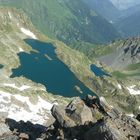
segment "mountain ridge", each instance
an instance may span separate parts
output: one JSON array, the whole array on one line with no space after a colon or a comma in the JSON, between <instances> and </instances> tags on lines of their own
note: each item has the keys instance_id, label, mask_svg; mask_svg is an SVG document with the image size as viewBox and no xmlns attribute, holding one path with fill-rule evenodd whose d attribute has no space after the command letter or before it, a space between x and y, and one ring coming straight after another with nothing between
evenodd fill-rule
<instances>
[{"instance_id":1,"label":"mountain ridge","mask_svg":"<svg viewBox=\"0 0 140 140\"><path fill-rule=\"evenodd\" d=\"M83 0L88 6L89 4L89 7L93 9L99 14L103 17L107 19L110 23L114 21L120 14L121 12L112 4L113 3L109 1L111 0L101 1L103 0Z\"/></svg>"},{"instance_id":2,"label":"mountain ridge","mask_svg":"<svg viewBox=\"0 0 140 140\"><path fill-rule=\"evenodd\" d=\"M127 38L130 37L136 37L140 35L139 24L140 23L139 19L140 15L138 10L137 12L133 13L133 14L123 18L119 20L115 23L116 28L122 33L123 37Z\"/></svg>"},{"instance_id":3,"label":"mountain ridge","mask_svg":"<svg viewBox=\"0 0 140 140\"><path fill-rule=\"evenodd\" d=\"M140 3L140 1L138 0L133 0L135 1L129 0L124 0L126 1L120 0L110 0L115 6L121 10L125 10L126 9L134 6Z\"/></svg>"}]
</instances>

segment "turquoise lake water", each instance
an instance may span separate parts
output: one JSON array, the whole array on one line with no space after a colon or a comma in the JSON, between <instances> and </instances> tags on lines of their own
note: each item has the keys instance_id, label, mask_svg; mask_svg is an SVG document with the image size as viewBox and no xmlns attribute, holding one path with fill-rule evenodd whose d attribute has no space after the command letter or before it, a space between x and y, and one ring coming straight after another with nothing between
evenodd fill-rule
<instances>
[{"instance_id":1,"label":"turquoise lake water","mask_svg":"<svg viewBox=\"0 0 140 140\"><path fill-rule=\"evenodd\" d=\"M84 97L88 94L89 94L93 95L94 93L81 82L68 67L68 66L63 63L57 56L55 52L55 48L52 44L43 42L36 40L30 39L26 39L25 42L26 43L32 47L36 51L28 53L24 52L20 52L18 55L21 65L17 68L12 70L12 74L10 78L23 76L37 83L43 84L46 88L47 91L56 95L61 95L65 97L72 97L77 96Z\"/></svg>"}]
</instances>

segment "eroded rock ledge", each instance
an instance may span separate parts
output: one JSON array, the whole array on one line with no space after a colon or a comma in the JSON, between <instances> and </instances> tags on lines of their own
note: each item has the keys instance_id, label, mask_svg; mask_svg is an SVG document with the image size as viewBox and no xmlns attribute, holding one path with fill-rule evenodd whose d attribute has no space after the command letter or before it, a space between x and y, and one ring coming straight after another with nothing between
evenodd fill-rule
<instances>
[{"instance_id":1,"label":"eroded rock ledge","mask_svg":"<svg viewBox=\"0 0 140 140\"><path fill-rule=\"evenodd\" d=\"M140 122L136 119L127 116L123 113L116 109L111 107L106 101L103 97L99 99L94 96L86 96L88 97L84 100L83 100L78 97L76 98L65 107L54 105L51 111L55 119L54 123L48 127L43 126L39 125L35 125L30 122L22 122L24 121L17 122L11 119L1 120L0 137L1 140L19 140L17 139L26 140L62 140L117 140L140 140Z\"/></svg>"}]
</instances>

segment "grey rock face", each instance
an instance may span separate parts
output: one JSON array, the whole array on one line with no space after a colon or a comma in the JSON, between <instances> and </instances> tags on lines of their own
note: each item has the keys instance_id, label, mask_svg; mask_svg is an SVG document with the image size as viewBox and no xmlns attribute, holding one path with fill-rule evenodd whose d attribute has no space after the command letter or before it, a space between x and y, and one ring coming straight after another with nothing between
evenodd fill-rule
<instances>
[{"instance_id":1,"label":"grey rock face","mask_svg":"<svg viewBox=\"0 0 140 140\"><path fill-rule=\"evenodd\" d=\"M5 134L11 133L11 131L10 131L8 126L6 124L2 123L0 123L0 136L4 135Z\"/></svg>"},{"instance_id":2,"label":"grey rock face","mask_svg":"<svg viewBox=\"0 0 140 140\"><path fill-rule=\"evenodd\" d=\"M76 126L76 125L73 120L72 120L66 115L65 110L55 105L54 105L52 109L52 114L56 120L58 122L60 122L58 123L62 126L60 127L66 127L67 128L68 127L72 127Z\"/></svg>"},{"instance_id":3,"label":"grey rock face","mask_svg":"<svg viewBox=\"0 0 140 140\"><path fill-rule=\"evenodd\" d=\"M130 38L123 41L120 46L117 46L117 44L114 48L113 46L114 51L110 54L103 56L99 58L99 61L113 68L114 70L127 69L128 66L132 64L136 64L140 62L140 38L134 37L136 38Z\"/></svg>"},{"instance_id":4,"label":"grey rock face","mask_svg":"<svg viewBox=\"0 0 140 140\"><path fill-rule=\"evenodd\" d=\"M75 125L83 125L87 122L92 122L93 120L92 112L90 108L89 109L87 105L85 105L85 104L83 100L82 100L78 97L70 103L65 109L63 109L55 105L53 106L52 110L52 114L56 120L56 121L60 123L61 127L65 127L65 128L77 126Z\"/></svg>"},{"instance_id":5,"label":"grey rock face","mask_svg":"<svg viewBox=\"0 0 140 140\"><path fill-rule=\"evenodd\" d=\"M97 123L96 127L91 128L85 135L85 140L91 140L95 139L100 140L107 140L105 139L110 140L127 140L127 138L121 133L120 132L120 131L114 128L115 127L110 125L110 124L103 122L98 124Z\"/></svg>"},{"instance_id":6,"label":"grey rock face","mask_svg":"<svg viewBox=\"0 0 140 140\"><path fill-rule=\"evenodd\" d=\"M83 125L87 122L92 122L93 120L93 118L91 110L87 105L86 106L83 100L82 100L78 97L70 103L66 108L66 112L69 117L77 123L75 124Z\"/></svg>"},{"instance_id":7,"label":"grey rock face","mask_svg":"<svg viewBox=\"0 0 140 140\"><path fill-rule=\"evenodd\" d=\"M65 110L63 110L59 109L54 106L55 109L52 110L55 117L58 123L58 125L57 123L58 129L54 131L62 132L61 133L61 135L58 135L58 132L55 137L61 137L63 140L65 135L65 140L71 140L75 139L84 140L135 140L139 139L140 135L140 123L135 119L129 117L109 105L105 99L106 98L102 98L99 100L94 96L88 96L85 101L80 99L81 98L76 98L67 106ZM73 125L63 125L63 123L61 123L66 121L70 123L71 119L76 124L72 126L74 127L68 127Z\"/></svg>"},{"instance_id":8,"label":"grey rock face","mask_svg":"<svg viewBox=\"0 0 140 140\"><path fill-rule=\"evenodd\" d=\"M5 123L4 120L0 120L0 137L4 135L11 134L11 132L9 128Z\"/></svg>"}]
</instances>

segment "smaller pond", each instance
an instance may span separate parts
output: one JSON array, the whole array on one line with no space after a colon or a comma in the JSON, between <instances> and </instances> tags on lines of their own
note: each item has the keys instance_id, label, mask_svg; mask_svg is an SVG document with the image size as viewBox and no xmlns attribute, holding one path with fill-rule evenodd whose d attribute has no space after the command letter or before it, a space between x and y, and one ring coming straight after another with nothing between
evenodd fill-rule
<instances>
[{"instance_id":1,"label":"smaller pond","mask_svg":"<svg viewBox=\"0 0 140 140\"><path fill-rule=\"evenodd\" d=\"M97 65L92 64L91 63L90 68L92 71L92 73L93 71L95 75L99 77L107 76L111 76L110 77L112 76L103 70L102 69L102 68L95 66Z\"/></svg>"}]
</instances>

